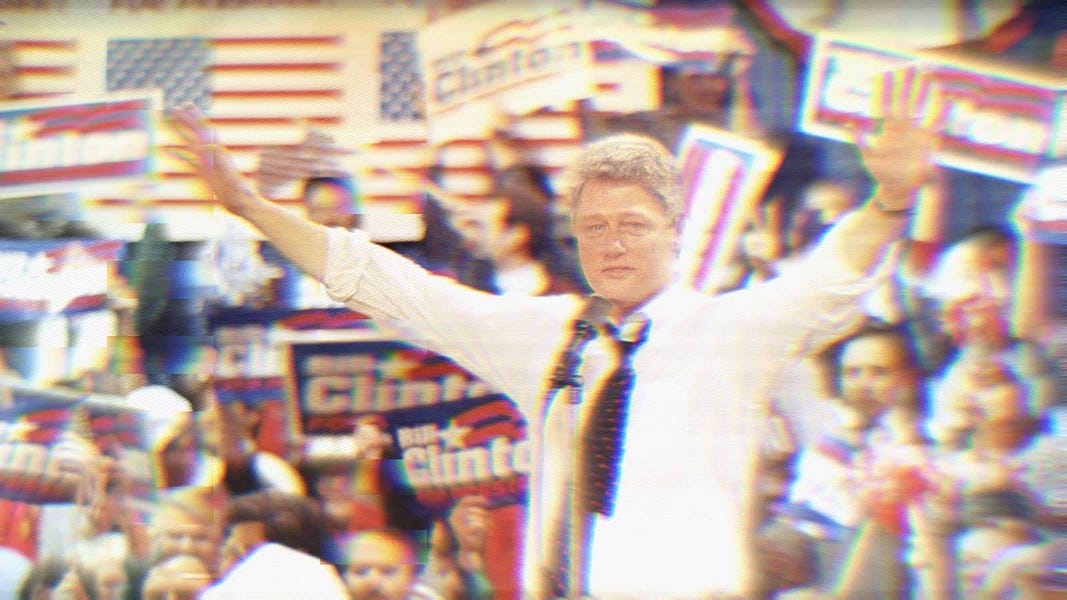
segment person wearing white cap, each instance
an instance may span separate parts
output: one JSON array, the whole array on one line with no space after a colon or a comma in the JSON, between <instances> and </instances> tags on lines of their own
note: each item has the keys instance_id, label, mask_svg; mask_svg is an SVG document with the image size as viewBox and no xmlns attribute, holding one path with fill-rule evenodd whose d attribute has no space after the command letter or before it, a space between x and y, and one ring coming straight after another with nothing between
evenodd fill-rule
<instances>
[{"instance_id":1,"label":"person wearing white cap","mask_svg":"<svg viewBox=\"0 0 1067 600\"><path fill-rule=\"evenodd\" d=\"M131 391L126 398L128 405L144 412L144 430L147 448L151 456L158 489L186 486L210 486L218 484L222 477L222 464L219 459L201 452L197 447L191 403L168 387L157 385L151 385Z\"/></svg>"}]
</instances>

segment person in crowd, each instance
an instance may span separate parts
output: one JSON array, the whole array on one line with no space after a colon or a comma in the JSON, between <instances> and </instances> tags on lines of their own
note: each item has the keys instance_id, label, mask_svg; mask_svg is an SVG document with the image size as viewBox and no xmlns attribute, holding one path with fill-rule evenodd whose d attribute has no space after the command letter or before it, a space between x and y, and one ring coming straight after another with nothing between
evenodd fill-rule
<instances>
[{"instance_id":1,"label":"person in crowd","mask_svg":"<svg viewBox=\"0 0 1067 600\"><path fill-rule=\"evenodd\" d=\"M18 595L18 600L58 600L62 599L79 600L87 600L88 596L84 584L74 569L70 560L48 555L39 558L33 565L27 573L21 584Z\"/></svg>"},{"instance_id":2,"label":"person in crowd","mask_svg":"<svg viewBox=\"0 0 1067 600\"><path fill-rule=\"evenodd\" d=\"M388 529L378 529L355 533L348 545L344 581L351 600L419 600L436 599L441 597L417 583L420 568L420 558L419 543L410 532Z\"/></svg>"},{"instance_id":3,"label":"person in crowd","mask_svg":"<svg viewBox=\"0 0 1067 600\"><path fill-rule=\"evenodd\" d=\"M487 600L493 597L493 588L485 573L486 557L486 538L491 521L487 498L480 496L463 496L453 505L446 519L435 523L430 533L430 554L420 579L425 586L435 591L447 600Z\"/></svg>"},{"instance_id":4,"label":"person in crowd","mask_svg":"<svg viewBox=\"0 0 1067 600\"><path fill-rule=\"evenodd\" d=\"M106 538L99 536L76 546L74 553L74 569L83 585L89 598L93 600L121 600L125 598L129 580L129 576L124 566L129 556L126 546L113 544Z\"/></svg>"},{"instance_id":5,"label":"person in crowd","mask_svg":"<svg viewBox=\"0 0 1067 600\"><path fill-rule=\"evenodd\" d=\"M830 411L820 412L823 431L812 443L800 446L787 502L778 508L776 518L762 530L761 550L769 559L765 564L781 571L764 573L768 581L810 583L821 593L832 594L841 577L862 525L873 517L894 523L893 510L903 501L880 494L888 490L901 491L889 461L897 462L897 453L921 443L921 417L923 408L922 377L909 336L904 329L871 325L845 340L830 354L834 357L838 398L827 402ZM891 566L899 561L901 550L888 535L884 537L887 564L871 565L872 573L864 582L866 589L889 593L902 587L902 575L892 572ZM815 569L808 577L799 577L805 566Z\"/></svg>"},{"instance_id":6,"label":"person in crowd","mask_svg":"<svg viewBox=\"0 0 1067 600\"><path fill-rule=\"evenodd\" d=\"M272 490L262 490L230 498L226 508L226 536L220 551L219 578L199 596L204 600L242 599L246 598L277 599L337 600L347 598L344 585L334 568L320 560L323 523L314 503L306 498Z\"/></svg>"},{"instance_id":7,"label":"person in crowd","mask_svg":"<svg viewBox=\"0 0 1067 600\"><path fill-rule=\"evenodd\" d=\"M212 581L211 569L198 558L189 554L179 554L159 563L148 572L144 582L141 596L142 600L192 600L199 597L200 592L209 587Z\"/></svg>"},{"instance_id":8,"label":"person in crowd","mask_svg":"<svg viewBox=\"0 0 1067 600\"><path fill-rule=\"evenodd\" d=\"M275 489L289 494L306 495L306 489L299 472L282 458L273 453L257 449L258 430L263 418L262 409L251 402L239 399L218 403L217 409L220 420L222 451L225 464L223 481L229 493L236 495L264 489Z\"/></svg>"},{"instance_id":9,"label":"person in crowd","mask_svg":"<svg viewBox=\"0 0 1067 600\"><path fill-rule=\"evenodd\" d=\"M216 491L209 488L187 487L163 492L150 517L150 537L152 541L151 553L147 556L132 555L125 563L128 580L126 600L140 600L147 575L151 568L178 556L190 556L195 558L208 569L210 575L217 573L219 558L219 548L222 542L220 499Z\"/></svg>"},{"instance_id":10,"label":"person in crowd","mask_svg":"<svg viewBox=\"0 0 1067 600\"><path fill-rule=\"evenodd\" d=\"M965 443L960 450L949 444L935 455L931 465L926 493L915 499L910 515L913 534L913 546L918 555L925 588L950 589L953 579L952 572L960 567L951 554L951 537L958 529L988 524L974 517L975 507L1009 498L1017 509L1007 516L1029 520L1032 501L1021 476L1025 469L1025 449L1035 442L1039 421L1033 417L1027 405L1022 385L1009 374L1002 374L998 381L965 400L968 404L957 409L971 422L966 427ZM1003 532L988 534L1002 537ZM998 519L1006 514L996 513Z\"/></svg>"},{"instance_id":11,"label":"person in crowd","mask_svg":"<svg viewBox=\"0 0 1067 600\"><path fill-rule=\"evenodd\" d=\"M968 397L1003 382L1011 374L1022 389L1025 402L1032 414L1037 416L1052 403L1055 381L1052 375L1054 367L1049 359L1037 345L1014 338L1010 330L1008 307L1003 301L984 296L970 296L947 303L943 311L943 324L956 349L940 375L932 384L934 419L931 424L933 434L940 436L951 436L960 430L953 430L954 415L959 415L959 406L969 404Z\"/></svg>"},{"instance_id":12,"label":"person in crowd","mask_svg":"<svg viewBox=\"0 0 1067 600\"><path fill-rule=\"evenodd\" d=\"M839 179L823 178L808 184L801 195L801 204L789 220L786 244L791 251L800 252L814 244L836 222L854 208L862 201L854 185Z\"/></svg>"},{"instance_id":13,"label":"person in crowd","mask_svg":"<svg viewBox=\"0 0 1067 600\"><path fill-rule=\"evenodd\" d=\"M450 224L459 234L466 249L477 259L488 261L492 266L491 291L499 293L515 293L527 295L540 295L583 292L584 288L573 277L573 272L564 264L552 231L551 192L546 174L540 168L529 165L513 165L493 174L494 185L489 200L453 203L450 212Z\"/></svg>"},{"instance_id":14,"label":"person in crowd","mask_svg":"<svg viewBox=\"0 0 1067 600\"><path fill-rule=\"evenodd\" d=\"M934 134L907 112L911 85L926 86L926 78L893 73L879 79L887 93L877 93L880 130L859 136L866 168L877 183L876 191L863 206L842 219L808 258L807 268L734 294L707 297L674 283L682 212L678 177L671 154L656 141L633 134L604 139L586 146L572 165L571 213L583 274L601 302L566 296L527 298L481 294L435 276L368 241L366 234L316 225L252 193L194 107L173 110L175 130L185 140L184 153L223 206L253 223L296 264L324 282L332 296L364 314L402 324L413 341L449 357L508 395L526 416L531 444L531 498L525 543L523 592L532 597L552 596L568 586L576 593L639 595L661 597L747 593L753 589L749 473L758 447L762 393L781 365L838 337L859 319L858 295L870 285L890 243L899 238L907 224L916 189L928 178ZM591 457L571 465L575 442L568 434L566 404L545 399L559 350L569 347L575 319L600 323L604 318L584 311L604 310L612 327L626 326L628 340L645 342L637 352L635 387L630 393L626 440L619 479L575 494L585 518L568 523L564 510L571 473L610 474L617 459L599 437L581 442L584 453L603 453L607 467L593 470ZM622 345L617 347L604 323L603 333L587 345L582 370L593 391L612 381L603 401L618 403L628 370ZM694 539L715 540L721 550L712 562L676 543L679 530ZM583 403L582 424L609 411ZM588 540L586 544L561 544L570 531ZM563 547L580 551L564 557Z\"/></svg>"},{"instance_id":15,"label":"person in crowd","mask_svg":"<svg viewBox=\"0 0 1067 600\"><path fill-rule=\"evenodd\" d=\"M145 413L145 433L149 446L158 490L186 486L211 486L219 482L223 475L223 467L219 459L204 452L199 448L195 431L193 410L189 401L168 387L157 385L149 385L132 391L125 397L128 405Z\"/></svg>"},{"instance_id":16,"label":"person in crowd","mask_svg":"<svg viewBox=\"0 0 1067 600\"><path fill-rule=\"evenodd\" d=\"M351 437L351 454L334 458L317 459L304 463L301 470L306 480L310 496L317 502L323 518L325 530L324 558L334 564L342 565L345 542L353 533L372 529L393 529L426 533L432 522L429 512L417 502L414 491L404 481L399 457L391 435L386 432L383 420L376 416L358 418Z\"/></svg>"},{"instance_id":17,"label":"person in crowd","mask_svg":"<svg viewBox=\"0 0 1067 600\"><path fill-rule=\"evenodd\" d=\"M660 66L660 78L662 85L662 107L657 110L618 115L592 113L586 105L583 110L583 126L587 139L594 140L610 132L631 131L642 133L656 139L669 149L676 152L687 127L693 123L709 125L751 137L762 137L765 133L757 113L749 76L756 49L754 44L740 27L730 31L729 47L713 59L699 58Z\"/></svg>"},{"instance_id":18,"label":"person in crowd","mask_svg":"<svg viewBox=\"0 0 1067 600\"><path fill-rule=\"evenodd\" d=\"M1031 522L1031 509L1025 496L1015 491L996 491L970 495L963 508L966 514L964 518L965 527L955 540L956 593L959 598L980 598L988 577L996 569L998 564L1011 549L1032 545L1036 540L1036 532Z\"/></svg>"},{"instance_id":19,"label":"person in crowd","mask_svg":"<svg viewBox=\"0 0 1067 600\"><path fill-rule=\"evenodd\" d=\"M361 209L354 179L346 174L340 173L331 173L327 174L317 174L303 181L301 196L306 208L309 219L322 225L350 229L358 227L361 220Z\"/></svg>"}]
</instances>

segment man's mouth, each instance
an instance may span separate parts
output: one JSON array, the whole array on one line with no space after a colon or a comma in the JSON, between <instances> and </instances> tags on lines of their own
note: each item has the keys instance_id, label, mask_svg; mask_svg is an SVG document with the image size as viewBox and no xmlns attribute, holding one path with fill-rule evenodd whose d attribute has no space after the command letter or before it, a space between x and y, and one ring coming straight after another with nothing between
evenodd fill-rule
<instances>
[{"instance_id":1,"label":"man's mouth","mask_svg":"<svg viewBox=\"0 0 1067 600\"><path fill-rule=\"evenodd\" d=\"M612 277L622 277L627 275L631 273L634 269L630 267L623 266L607 267L601 271L605 276Z\"/></svg>"}]
</instances>

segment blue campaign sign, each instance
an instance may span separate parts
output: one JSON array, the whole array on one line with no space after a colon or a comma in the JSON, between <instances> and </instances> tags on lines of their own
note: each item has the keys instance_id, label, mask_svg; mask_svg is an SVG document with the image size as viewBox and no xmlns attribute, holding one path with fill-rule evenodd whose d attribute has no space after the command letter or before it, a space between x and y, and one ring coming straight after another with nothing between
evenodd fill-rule
<instances>
[{"instance_id":1,"label":"blue campaign sign","mask_svg":"<svg viewBox=\"0 0 1067 600\"><path fill-rule=\"evenodd\" d=\"M355 451L351 436L358 419L375 416L392 438L392 453L401 461L406 479L420 501L430 508L446 509L455 498L471 494L485 495L493 506L519 503L524 497L529 461L525 424L511 401L445 358L389 338L359 341L292 343L288 352L290 386L311 461L343 459Z\"/></svg>"}]
</instances>

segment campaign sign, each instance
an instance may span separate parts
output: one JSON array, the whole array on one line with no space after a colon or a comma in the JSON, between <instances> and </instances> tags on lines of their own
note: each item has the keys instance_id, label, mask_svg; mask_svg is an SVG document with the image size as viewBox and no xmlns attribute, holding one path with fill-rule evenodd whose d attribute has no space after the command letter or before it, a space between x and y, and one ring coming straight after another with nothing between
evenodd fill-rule
<instances>
[{"instance_id":1,"label":"campaign sign","mask_svg":"<svg viewBox=\"0 0 1067 600\"><path fill-rule=\"evenodd\" d=\"M149 175L153 138L152 117L158 104L152 96L134 97L117 97L88 101L58 101L6 103L0 111L0 197L30 196L47 193L76 191L87 183L141 177Z\"/></svg>"},{"instance_id":2,"label":"campaign sign","mask_svg":"<svg viewBox=\"0 0 1067 600\"><path fill-rule=\"evenodd\" d=\"M0 321L26 321L59 314L71 314L106 307L108 275L111 263L121 257L124 243L116 240L0 240Z\"/></svg>"},{"instance_id":3,"label":"campaign sign","mask_svg":"<svg viewBox=\"0 0 1067 600\"><path fill-rule=\"evenodd\" d=\"M493 505L516 503L523 498L529 461L524 422L510 401L445 358L388 338L368 341L292 343L290 351L292 397L297 401L309 461L354 458L353 431L358 418L374 415L383 421L403 462L406 478L421 502L431 509L446 510L455 498L471 494L486 495Z\"/></svg>"},{"instance_id":4,"label":"campaign sign","mask_svg":"<svg viewBox=\"0 0 1067 600\"><path fill-rule=\"evenodd\" d=\"M1067 144L1061 131L1067 96L1067 89L1062 80L997 64L993 61L946 51L904 51L875 47L862 42L822 36L814 44L808 72L800 126L806 133L851 142L853 128L863 130L878 125L872 118L877 81L886 71L917 63L930 74L933 88L940 91L942 102L929 102L930 94L920 103L915 116L940 124L940 142L935 160L942 165L1026 183L1044 162L1067 155Z\"/></svg>"},{"instance_id":5,"label":"campaign sign","mask_svg":"<svg viewBox=\"0 0 1067 600\"><path fill-rule=\"evenodd\" d=\"M524 114L549 105L590 96L589 51L573 22L576 3L563 1L536 3L502 0L482 4L453 14L427 25L419 34L419 51L422 69L426 77L426 110L432 139L436 142L487 134L495 124L494 106L509 114Z\"/></svg>"},{"instance_id":6,"label":"campaign sign","mask_svg":"<svg viewBox=\"0 0 1067 600\"><path fill-rule=\"evenodd\" d=\"M75 419L79 418L80 400L63 394L42 390L36 390L27 385L11 383L12 405L0 410L0 498L36 504L73 502L90 472L91 452L86 455L68 434Z\"/></svg>"},{"instance_id":7,"label":"campaign sign","mask_svg":"<svg viewBox=\"0 0 1067 600\"><path fill-rule=\"evenodd\" d=\"M782 151L767 144L714 127L693 124L688 127L679 147L678 156L685 196L685 225L683 230L680 273L696 290L711 291L717 274L732 258L730 249L738 247L737 240L755 205L781 160Z\"/></svg>"}]
</instances>

